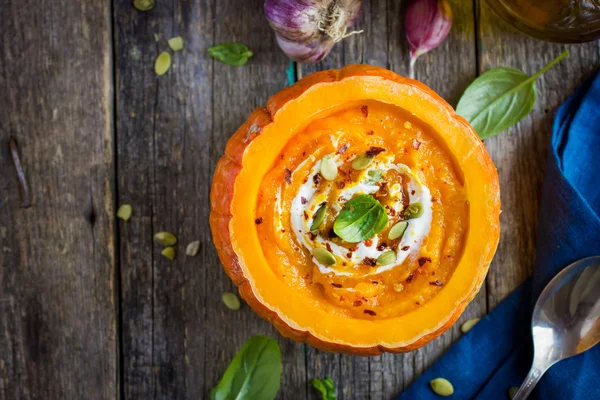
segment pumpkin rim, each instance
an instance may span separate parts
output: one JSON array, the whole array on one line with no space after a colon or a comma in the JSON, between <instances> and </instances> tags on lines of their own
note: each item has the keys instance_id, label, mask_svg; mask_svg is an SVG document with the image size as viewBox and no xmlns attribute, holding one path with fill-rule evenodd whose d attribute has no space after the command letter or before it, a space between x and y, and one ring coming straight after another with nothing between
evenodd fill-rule
<instances>
[{"instance_id":1,"label":"pumpkin rim","mask_svg":"<svg viewBox=\"0 0 600 400\"><path fill-rule=\"evenodd\" d=\"M272 322L283 335L325 350L364 355L408 351L423 345L447 330L459 317L466 306L476 295L484 280L499 239L499 221L500 203L498 177L495 167L481 141L467 122L455 113L454 109L433 91L420 82L400 76L386 69L364 65L350 65L338 70L323 71L308 76L272 96L265 107L255 110L229 141L224 155L218 163L211 191L212 208L210 222L217 251L227 273L239 288L241 295L260 316ZM469 214L469 229L465 241L463 254L447 286L425 304L402 316L388 319L375 321L376 325L391 325L378 322L385 321L405 322L406 316L425 312L436 313L435 305L448 296L453 304L438 320L437 325L426 328L416 326L417 332L413 338L404 341L388 342L377 340L372 343L354 343L331 338L313 329L300 327L281 307L265 300L264 293L257 293L261 284L255 284L247 266L245 257L253 245L236 240L236 232L244 232L249 225L237 223L242 217L232 212L232 207L239 205L240 197L235 194L244 192L245 201L249 204L247 188L238 187L248 172L253 157L251 145L263 133L268 133L282 117L293 104L320 90L334 90L337 84L342 90L345 81L350 85L356 81L367 90L374 88L373 94L381 97L362 97L363 100L380 100L394 90L419 96L424 105L422 112L444 117L444 122L450 124L468 146L459 153L451 152L465 177L464 184L467 189L469 199L475 198L482 202L475 207L486 223L473 224L471 206ZM449 293L455 275L461 266L469 244L473 247L472 240L473 228L481 226L486 229L485 246L477 245L482 248L471 256L479 262L471 261L472 276L469 284L458 287L454 295L441 296L445 291ZM475 173L465 172L465 167L476 167L480 176L470 184L466 177L477 178ZM374 322L369 320L347 319L366 325ZM445 134L434 128L443 140L447 141ZM294 134L293 128L289 137L281 142L286 143ZM253 246L262 252L260 245L257 241ZM479 189L478 197L470 196ZM342 99L347 103L353 99ZM423 121L422 115L415 116Z\"/></svg>"}]
</instances>

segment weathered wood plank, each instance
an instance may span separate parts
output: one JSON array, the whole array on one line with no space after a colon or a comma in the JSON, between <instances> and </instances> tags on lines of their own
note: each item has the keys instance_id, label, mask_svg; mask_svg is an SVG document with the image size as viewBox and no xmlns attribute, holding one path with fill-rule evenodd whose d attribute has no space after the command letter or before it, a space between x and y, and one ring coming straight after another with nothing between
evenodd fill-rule
<instances>
[{"instance_id":1,"label":"weathered wood plank","mask_svg":"<svg viewBox=\"0 0 600 400\"><path fill-rule=\"evenodd\" d=\"M2 1L1 11L0 56L0 200L0 399L112 399L118 395L117 366L117 346L114 219L113 104L112 52L110 5L109 1L89 2L72 1L50 2L41 7L39 2L27 0L15 1ZM8 141L11 134L18 140L33 202L30 209L19 208L20 196L15 171L8 149Z\"/></svg>"},{"instance_id":2,"label":"weathered wood plank","mask_svg":"<svg viewBox=\"0 0 600 400\"><path fill-rule=\"evenodd\" d=\"M229 311L221 302L221 293L235 290L218 261L207 222L210 210L209 195L212 173L228 139L254 108L265 104L269 96L286 85L287 60L277 47L271 32L262 15L262 2L210 1L175 1L171 4L159 3L151 12L143 13L133 10L129 0L116 1L115 18L117 29L118 132L119 202L134 204L134 216L129 223L121 225L125 398L207 398L209 390L216 385L235 353L251 335L262 333L278 338L286 365L280 398L294 398L307 390L302 346L279 336L274 329L245 306L238 312ZM215 44L233 41L244 42L254 51L255 55L247 66L235 68L215 61L208 56L207 48ZM159 52L168 50L166 39L177 35L184 37L185 50L173 54L173 67L165 76L155 77L152 63ZM153 232L169 230L179 237L177 260L171 262L160 256L161 247L152 242ZM195 258L184 257L185 247L192 240L201 240L201 253ZM161 35L155 42L154 33Z\"/></svg>"},{"instance_id":3,"label":"weathered wood plank","mask_svg":"<svg viewBox=\"0 0 600 400\"><path fill-rule=\"evenodd\" d=\"M500 180L502 208L501 221L501 241L487 280L487 291L488 303L491 309L529 275L534 262L539 202L553 118L557 108L594 69L599 61L597 42L578 45L565 45L548 43L530 38L504 23L485 3L481 2L479 30L480 73L493 67L502 66L517 68L531 74L539 70L566 48L570 51L570 56L537 80L538 98L533 112L522 120L519 125L486 141L486 145L498 169Z\"/></svg>"}]
</instances>

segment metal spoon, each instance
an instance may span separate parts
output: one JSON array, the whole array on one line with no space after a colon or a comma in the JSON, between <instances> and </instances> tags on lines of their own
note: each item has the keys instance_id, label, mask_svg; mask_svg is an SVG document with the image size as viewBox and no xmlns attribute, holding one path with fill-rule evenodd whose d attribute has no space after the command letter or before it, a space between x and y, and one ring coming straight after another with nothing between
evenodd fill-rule
<instances>
[{"instance_id":1,"label":"metal spoon","mask_svg":"<svg viewBox=\"0 0 600 400\"><path fill-rule=\"evenodd\" d=\"M526 399L545 372L556 362L581 353L592 347L600 341L600 256L580 260L568 266L550 281L541 294L536 303L532 317L532 332L534 344L534 359L528 375L512 400L521 400Z\"/></svg>"}]
</instances>

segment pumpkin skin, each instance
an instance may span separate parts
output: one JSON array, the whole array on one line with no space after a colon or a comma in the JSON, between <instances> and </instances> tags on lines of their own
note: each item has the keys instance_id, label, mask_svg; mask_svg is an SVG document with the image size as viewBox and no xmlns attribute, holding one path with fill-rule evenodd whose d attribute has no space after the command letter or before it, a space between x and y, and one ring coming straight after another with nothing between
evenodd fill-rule
<instances>
[{"instance_id":1,"label":"pumpkin skin","mask_svg":"<svg viewBox=\"0 0 600 400\"><path fill-rule=\"evenodd\" d=\"M212 184L210 224L216 249L226 272L239 289L240 295L260 316L269 321L285 336L327 351L363 355L375 355L385 352L405 352L421 347L451 327L480 289L498 244L500 228L499 224L500 200L497 172L484 146L470 125L454 112L453 108L430 89L420 82L400 76L386 69L365 65L350 65L338 70L331 70L314 73L271 97L266 106L255 110L227 143L224 155L217 164ZM376 319L351 318L324 314L310 302L302 303L295 298L294 290L279 281L270 268L261 246L256 223L256 209L262 180L288 142L302 141L302 135L297 135L309 122L338 107L363 101L373 101L405 110L431 128L450 155L463 181L467 207L468 228L465 233L462 254L444 286L422 305L392 318Z\"/></svg>"}]
</instances>

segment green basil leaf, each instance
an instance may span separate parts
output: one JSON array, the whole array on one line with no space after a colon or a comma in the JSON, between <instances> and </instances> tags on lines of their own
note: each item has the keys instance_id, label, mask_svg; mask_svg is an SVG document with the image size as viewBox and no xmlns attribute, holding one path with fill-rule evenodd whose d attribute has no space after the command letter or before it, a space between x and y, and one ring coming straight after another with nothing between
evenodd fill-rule
<instances>
[{"instance_id":1,"label":"green basil leaf","mask_svg":"<svg viewBox=\"0 0 600 400\"><path fill-rule=\"evenodd\" d=\"M322 396L322 400L336 400L337 398L335 390L335 386L333 380L330 378L326 378L322 380L315 378L312 381L312 385L320 392Z\"/></svg>"},{"instance_id":2,"label":"green basil leaf","mask_svg":"<svg viewBox=\"0 0 600 400\"><path fill-rule=\"evenodd\" d=\"M274 400L279 390L282 371L281 353L277 342L273 338L259 335L249 338L230 363L220 382L211 392L211 400L236 400L251 399Z\"/></svg>"},{"instance_id":3,"label":"green basil leaf","mask_svg":"<svg viewBox=\"0 0 600 400\"><path fill-rule=\"evenodd\" d=\"M345 207L338 215L334 223L334 231L339 237L348 242L355 243L372 237L383 230L388 221L387 213L381 203L372 196L367 194L357 196L346 203Z\"/></svg>"},{"instance_id":4,"label":"green basil leaf","mask_svg":"<svg viewBox=\"0 0 600 400\"><path fill-rule=\"evenodd\" d=\"M467 120L473 127L481 139L486 139L499 133L515 125L533 109L537 95L535 84L536 79L568 55L568 50L564 52L531 77L516 69L502 67L494 68L486 72L473 81L467 88L457 104L456 112Z\"/></svg>"},{"instance_id":5,"label":"green basil leaf","mask_svg":"<svg viewBox=\"0 0 600 400\"><path fill-rule=\"evenodd\" d=\"M241 66L246 64L248 60L253 54L248 47L240 43L227 43L225 44L217 45L208 49L210 56L229 65L236 66Z\"/></svg>"}]
</instances>

